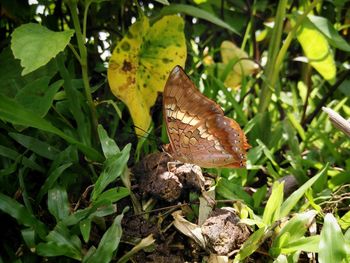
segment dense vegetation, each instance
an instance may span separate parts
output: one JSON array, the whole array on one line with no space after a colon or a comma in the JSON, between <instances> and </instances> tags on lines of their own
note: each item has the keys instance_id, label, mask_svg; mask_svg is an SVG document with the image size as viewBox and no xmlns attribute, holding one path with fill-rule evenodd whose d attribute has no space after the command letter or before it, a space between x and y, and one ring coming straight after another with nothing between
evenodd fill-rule
<instances>
[{"instance_id":1,"label":"dense vegetation","mask_svg":"<svg viewBox=\"0 0 350 263\"><path fill-rule=\"evenodd\" d=\"M327 107L344 116L350 116L349 31L350 1L276 1L192 0L166 1L40 0L33 4L17 1L1 1L0 100L0 262L127 262L163 262L224 262L228 259L237 262L296 262L300 261L345 262L350 260L350 220L349 201L350 175L349 124L334 126L321 107ZM216 200L216 208L231 207L251 237L234 250L218 256L203 237L201 225L211 211L198 189L185 188L176 200L166 200L141 191L142 177L137 167L147 155L161 150L161 145L168 141L162 117L161 93L170 70L177 64L182 66L203 94L220 104L227 116L237 121L243 129L251 146L247 155L247 167L240 169L205 169L212 179L210 197Z\"/></svg>"}]
</instances>

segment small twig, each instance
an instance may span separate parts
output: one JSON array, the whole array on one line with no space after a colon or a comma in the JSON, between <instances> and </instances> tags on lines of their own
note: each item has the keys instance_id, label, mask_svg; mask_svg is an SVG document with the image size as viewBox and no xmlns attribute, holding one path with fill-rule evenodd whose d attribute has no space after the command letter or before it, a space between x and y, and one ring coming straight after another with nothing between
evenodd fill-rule
<instances>
[{"instance_id":1,"label":"small twig","mask_svg":"<svg viewBox=\"0 0 350 263\"><path fill-rule=\"evenodd\" d=\"M337 128L350 137L350 122L345 119L339 114L331 109L326 107L322 107L322 110L327 113L330 120L336 128Z\"/></svg>"}]
</instances>

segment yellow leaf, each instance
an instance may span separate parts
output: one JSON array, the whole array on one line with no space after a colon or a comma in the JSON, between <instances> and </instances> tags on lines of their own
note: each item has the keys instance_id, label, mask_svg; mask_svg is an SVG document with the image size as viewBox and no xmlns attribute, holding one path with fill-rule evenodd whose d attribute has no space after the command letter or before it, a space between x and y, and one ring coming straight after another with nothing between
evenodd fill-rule
<instances>
[{"instance_id":1,"label":"yellow leaf","mask_svg":"<svg viewBox=\"0 0 350 263\"><path fill-rule=\"evenodd\" d=\"M238 47L231 41L223 41L220 48L222 60L224 64L226 64L234 62L232 72L229 73L225 80L225 85L234 88L240 86L242 78L242 76L254 74L258 70L258 66L255 62L251 60L246 52Z\"/></svg>"},{"instance_id":2,"label":"yellow leaf","mask_svg":"<svg viewBox=\"0 0 350 263\"><path fill-rule=\"evenodd\" d=\"M336 83L335 82L336 76L336 68L333 53L325 36L320 32L317 29L310 21L309 19L305 19L305 20L297 34L297 38L311 66L318 71L318 72L325 79L332 84Z\"/></svg>"},{"instance_id":3,"label":"yellow leaf","mask_svg":"<svg viewBox=\"0 0 350 263\"><path fill-rule=\"evenodd\" d=\"M148 18L144 17L129 27L129 31L123 39L119 42L114 50L109 63L108 74L108 80L113 94L124 102L128 108L135 125L135 130L138 135L143 135L148 129L151 122L150 109L154 104L156 100L158 92L162 92L169 74L173 67L177 65L184 66L187 53L184 32L184 23L182 18L176 15L166 16L150 27Z\"/></svg>"}]
</instances>

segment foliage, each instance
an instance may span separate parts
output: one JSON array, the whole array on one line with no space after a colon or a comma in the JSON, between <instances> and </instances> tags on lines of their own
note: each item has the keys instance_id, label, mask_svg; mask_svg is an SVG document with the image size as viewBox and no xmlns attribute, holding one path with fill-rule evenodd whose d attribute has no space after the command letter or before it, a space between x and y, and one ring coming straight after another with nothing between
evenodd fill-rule
<instances>
[{"instance_id":1,"label":"foliage","mask_svg":"<svg viewBox=\"0 0 350 263\"><path fill-rule=\"evenodd\" d=\"M252 234L239 251L230 256L230 260L237 262L262 258L267 262L296 262L314 257L321 262L348 262L350 258L349 220L350 156L348 137L332 125L320 108L327 106L345 116L350 115L349 94L349 1L213 1L121 1L77 0L47 1L31 4L21 1L2 1L2 10L0 64L0 215L1 221L0 262L74 262L120 262L156 251L159 244L178 247L177 238L188 245L188 236L197 237L192 233L181 237L168 213L156 215L148 211L167 205L153 200L144 200L134 192L135 184L129 170L140 158L161 148L154 138L166 142L160 104L156 97L162 90L169 72L176 63L182 65L203 93L221 105L226 115L236 120L244 129L252 148L248 153L247 169L212 169L208 171L216 175L215 190L217 207L230 200L244 223L250 225ZM160 233L127 240L124 225L136 214L141 214L143 221L157 226ZM183 224L198 230L196 218L203 210L194 203L189 209L186 219L179 215ZM287 179L292 177L298 188L288 193L291 187ZM181 257L191 262L193 254L186 250ZM205 260L210 257L199 252L197 260ZM164 242L164 236L172 236L169 243Z\"/></svg>"}]
</instances>

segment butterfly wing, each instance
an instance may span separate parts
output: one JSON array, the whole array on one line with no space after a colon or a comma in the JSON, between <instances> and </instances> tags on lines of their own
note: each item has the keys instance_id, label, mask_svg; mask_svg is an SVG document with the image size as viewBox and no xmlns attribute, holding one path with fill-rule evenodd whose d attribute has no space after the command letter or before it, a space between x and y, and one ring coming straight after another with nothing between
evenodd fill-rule
<instances>
[{"instance_id":1,"label":"butterfly wing","mask_svg":"<svg viewBox=\"0 0 350 263\"><path fill-rule=\"evenodd\" d=\"M193 163L203 167L240 167L245 166L246 156L246 151L249 147L245 135L239 126L235 121L224 116L224 114L220 106L200 93L193 83L185 73L180 66L176 66L170 74L164 89L163 100L163 114L165 121L170 144L167 151L176 159L183 162Z\"/></svg>"}]
</instances>

